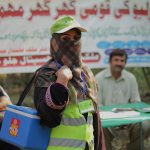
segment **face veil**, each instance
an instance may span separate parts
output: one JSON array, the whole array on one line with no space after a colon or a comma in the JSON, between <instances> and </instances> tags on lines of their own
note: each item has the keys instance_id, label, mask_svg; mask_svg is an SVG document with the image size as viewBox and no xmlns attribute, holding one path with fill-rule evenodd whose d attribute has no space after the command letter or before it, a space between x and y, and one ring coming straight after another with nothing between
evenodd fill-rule
<instances>
[{"instance_id":1,"label":"face veil","mask_svg":"<svg viewBox=\"0 0 150 150\"><path fill-rule=\"evenodd\" d=\"M76 68L81 68L81 32L77 29L72 29L75 30L77 34L76 35L73 39L69 38L69 36L64 38L62 38L62 34L56 34L56 33L52 35L52 38L50 44L51 50L50 48L52 58L60 64L63 65L67 65L72 71L73 77L71 81L74 85L75 87L79 89L79 88L83 88L80 83L81 79L77 74L76 72ZM65 64L63 64L62 59L64 55L71 63L69 65Z\"/></svg>"},{"instance_id":2,"label":"face veil","mask_svg":"<svg viewBox=\"0 0 150 150\"><path fill-rule=\"evenodd\" d=\"M69 35L68 37L62 36L62 34L53 34L50 45L51 49L51 55L53 59L54 59L61 64L64 65L62 61L63 56L67 57L65 58L67 59L71 62L70 66L67 66L71 68L70 69L81 67L81 32L77 30L76 32L77 34L74 38L74 39L69 38Z\"/></svg>"}]
</instances>

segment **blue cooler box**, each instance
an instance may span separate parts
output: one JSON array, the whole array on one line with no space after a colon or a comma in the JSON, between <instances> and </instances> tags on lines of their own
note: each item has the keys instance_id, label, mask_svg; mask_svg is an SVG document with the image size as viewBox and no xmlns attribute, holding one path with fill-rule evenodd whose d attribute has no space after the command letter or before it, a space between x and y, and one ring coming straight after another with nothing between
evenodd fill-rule
<instances>
[{"instance_id":1,"label":"blue cooler box","mask_svg":"<svg viewBox=\"0 0 150 150\"><path fill-rule=\"evenodd\" d=\"M50 134L50 128L41 125L40 122L40 118L37 114L37 111L34 109L22 106L10 105L8 105L6 109L2 126L0 133L0 139L7 142L17 146L25 149L38 150L45 150L47 147L49 142Z\"/></svg>"}]
</instances>

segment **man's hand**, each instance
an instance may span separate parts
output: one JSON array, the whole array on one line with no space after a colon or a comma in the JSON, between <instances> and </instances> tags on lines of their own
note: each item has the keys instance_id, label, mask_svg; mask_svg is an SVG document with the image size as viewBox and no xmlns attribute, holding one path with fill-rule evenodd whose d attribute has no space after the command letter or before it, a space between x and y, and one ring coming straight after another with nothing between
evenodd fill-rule
<instances>
[{"instance_id":1,"label":"man's hand","mask_svg":"<svg viewBox=\"0 0 150 150\"><path fill-rule=\"evenodd\" d=\"M0 111L1 111L5 110L7 105L9 104L13 104L12 103L8 96L1 96L0 99Z\"/></svg>"},{"instance_id":2,"label":"man's hand","mask_svg":"<svg viewBox=\"0 0 150 150\"><path fill-rule=\"evenodd\" d=\"M68 67L64 65L64 66L59 69L56 73L57 79L56 83L58 83L62 84L66 87L67 87L68 81L72 79L73 75L72 76L72 71L71 71L69 67L68 69Z\"/></svg>"}]
</instances>

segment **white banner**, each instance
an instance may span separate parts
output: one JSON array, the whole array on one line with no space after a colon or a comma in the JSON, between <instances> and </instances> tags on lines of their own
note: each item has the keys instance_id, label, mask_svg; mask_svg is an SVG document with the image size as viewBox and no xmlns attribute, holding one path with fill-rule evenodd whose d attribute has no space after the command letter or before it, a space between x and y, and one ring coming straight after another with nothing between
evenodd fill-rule
<instances>
[{"instance_id":1,"label":"white banner","mask_svg":"<svg viewBox=\"0 0 150 150\"><path fill-rule=\"evenodd\" d=\"M47 61L49 58L49 45L50 33L49 29L54 20L60 16L66 15L70 15L76 18L79 23L88 29L88 32L82 34L82 52L83 60L90 68L100 68L108 66L108 58L109 54L113 48L121 48L125 49L129 57L128 62L128 66L136 66L140 67L145 66L150 66L150 0L139 0L141 1L133 0L85 0L62 0L1 0L0 3L0 73L32 72Z\"/></svg>"}]
</instances>

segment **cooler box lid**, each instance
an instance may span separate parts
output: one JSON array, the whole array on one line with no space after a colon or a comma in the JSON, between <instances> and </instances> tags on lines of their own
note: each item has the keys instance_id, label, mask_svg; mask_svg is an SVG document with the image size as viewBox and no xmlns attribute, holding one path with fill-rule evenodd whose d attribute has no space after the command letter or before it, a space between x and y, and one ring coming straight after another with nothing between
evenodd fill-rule
<instances>
[{"instance_id":1,"label":"cooler box lid","mask_svg":"<svg viewBox=\"0 0 150 150\"><path fill-rule=\"evenodd\" d=\"M6 109L10 111L16 110L26 113L34 115L38 115L37 111L35 111L37 110L29 107L22 106L12 105L7 105L7 108ZM10 109L9 110L9 108L10 108Z\"/></svg>"}]
</instances>

